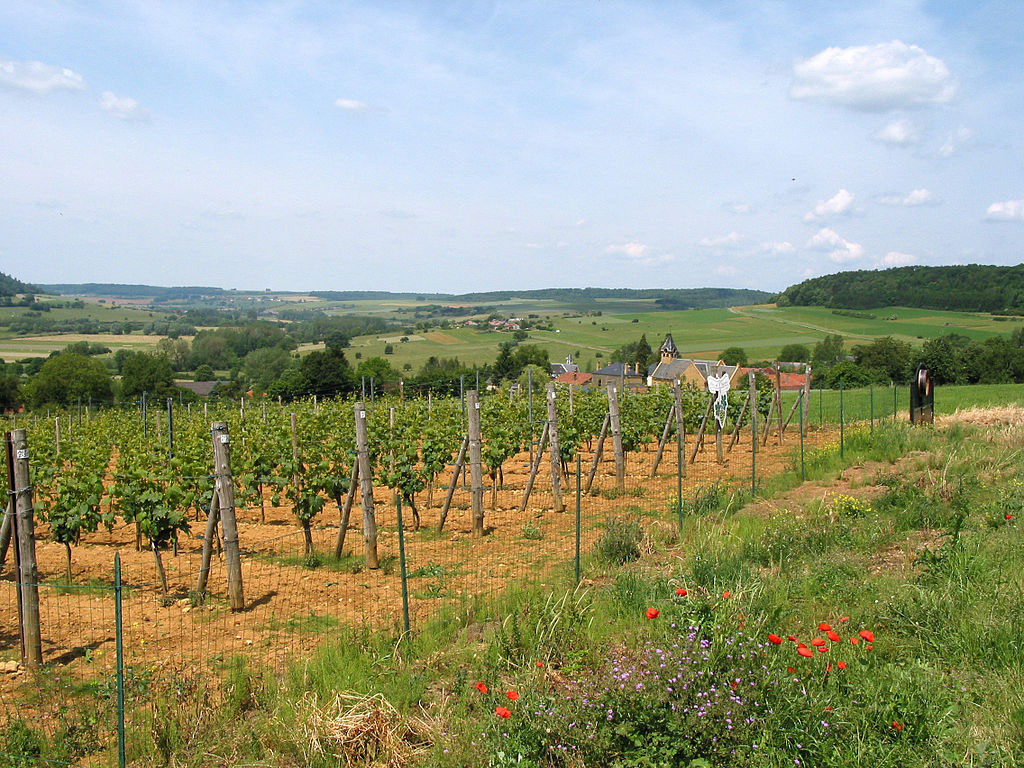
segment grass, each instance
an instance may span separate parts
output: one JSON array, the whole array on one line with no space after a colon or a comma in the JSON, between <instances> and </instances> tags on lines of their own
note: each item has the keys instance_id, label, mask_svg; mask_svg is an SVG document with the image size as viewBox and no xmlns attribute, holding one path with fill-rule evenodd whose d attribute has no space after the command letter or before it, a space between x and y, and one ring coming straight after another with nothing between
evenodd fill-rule
<instances>
[{"instance_id":1,"label":"grass","mask_svg":"<svg viewBox=\"0 0 1024 768\"><path fill-rule=\"evenodd\" d=\"M354 713L330 708L339 691L363 700L378 693L397 711L408 748L394 765L451 766L755 766L998 767L1024 765L1024 549L1019 528L1024 507L1024 473L1019 464L1022 425L987 430L966 423L930 430L892 424L850 430L844 457L832 446L809 454L808 473L821 492L788 494L799 483L792 472L762 481L758 500L727 488L706 489L688 510L675 536L654 535L666 521L652 517L604 528L603 556L587 555L582 587L573 585L570 567L540 582L515 582L495 601L448 604L449 614L420 626L412 638L331 627L339 637L281 675L232 660L217 699L191 677L149 686L132 711L130 753L137 764L323 766L345 764L328 756L352 747ZM0 734L0 748L49 751L30 722ZM825 638L824 621L842 638L805 659L785 637ZM430 563L409 575L440 582L448 571ZM296 616L297 631L318 630L321 618ZM841 473L849 481L834 490L831 481ZM495 707L508 708L508 720L495 715ZM871 648L857 633L872 632ZM314 736L326 750L312 750Z\"/></svg>"}]
</instances>

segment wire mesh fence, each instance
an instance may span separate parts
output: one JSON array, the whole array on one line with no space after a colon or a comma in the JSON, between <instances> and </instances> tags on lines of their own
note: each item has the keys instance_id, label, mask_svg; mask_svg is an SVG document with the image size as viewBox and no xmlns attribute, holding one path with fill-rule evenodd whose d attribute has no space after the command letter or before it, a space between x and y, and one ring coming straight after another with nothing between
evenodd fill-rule
<instances>
[{"instance_id":1,"label":"wire mesh fence","mask_svg":"<svg viewBox=\"0 0 1024 768\"><path fill-rule=\"evenodd\" d=\"M6 568L0 575L0 762L74 765L117 760L107 748L123 722L127 759L145 764L170 728L200 727L201 713L171 712L175 701L214 703L231 694L232 673L243 663L283 677L295 661L308 657L318 645L364 631L415 632L441 617L468 621L514 585L565 585L588 580L608 561L644 544L643 536L670 535L715 489L754 491L766 478L800 469L803 453L837 443L842 429L819 400L819 419L805 418L793 395L785 392L772 419L716 430L714 418L706 419L704 433L677 435L670 421L660 435L614 449L615 436L588 435L567 458L544 443L543 395L530 413L527 441L491 472L485 464L475 485L470 467L456 465L454 450L433 482L409 497L378 482L372 488L378 567L368 567L364 523L357 505L343 530L344 505L328 499L306 535L296 524L294 504L264 488L237 508L245 609L232 612L221 540L217 537L207 587L199 590L204 540L201 515L162 551L140 545L134 524L125 523L84 536L75 547L68 578L68 549L45 535L36 541L43 667L30 670L20 664L16 574ZM120 706L116 646L123 643ZM483 513L483 536L474 532L474 508ZM120 590L115 588L114 553L120 557ZM847 420L845 398L837 416ZM858 398L850 413L864 413ZM814 415L814 392L806 410Z\"/></svg>"}]
</instances>

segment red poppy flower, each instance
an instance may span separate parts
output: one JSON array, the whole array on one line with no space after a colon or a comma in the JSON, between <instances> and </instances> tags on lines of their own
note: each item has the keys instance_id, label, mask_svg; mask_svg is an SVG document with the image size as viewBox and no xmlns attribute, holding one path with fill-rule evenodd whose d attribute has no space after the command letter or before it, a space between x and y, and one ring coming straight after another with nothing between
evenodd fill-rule
<instances>
[{"instance_id":1,"label":"red poppy flower","mask_svg":"<svg viewBox=\"0 0 1024 768\"><path fill-rule=\"evenodd\" d=\"M847 665L845 661L838 661L837 665L839 669L846 669Z\"/></svg>"},{"instance_id":2,"label":"red poppy flower","mask_svg":"<svg viewBox=\"0 0 1024 768\"><path fill-rule=\"evenodd\" d=\"M645 613L647 619L656 619L660 613L658 609L651 607L646 610L646 615Z\"/></svg>"},{"instance_id":3,"label":"red poppy flower","mask_svg":"<svg viewBox=\"0 0 1024 768\"><path fill-rule=\"evenodd\" d=\"M723 594L723 598L727 599L731 597L731 592L729 591L725 591Z\"/></svg>"},{"instance_id":4,"label":"red poppy flower","mask_svg":"<svg viewBox=\"0 0 1024 768\"><path fill-rule=\"evenodd\" d=\"M777 635L773 634L768 634L768 638L770 642L777 645L783 642L782 638Z\"/></svg>"},{"instance_id":5,"label":"red poppy flower","mask_svg":"<svg viewBox=\"0 0 1024 768\"><path fill-rule=\"evenodd\" d=\"M511 711L503 706L497 706L495 709L495 714L498 716L506 719L511 717Z\"/></svg>"},{"instance_id":6,"label":"red poppy flower","mask_svg":"<svg viewBox=\"0 0 1024 768\"><path fill-rule=\"evenodd\" d=\"M688 594L686 589L682 588L677 588L675 593L679 596L685 596Z\"/></svg>"},{"instance_id":7,"label":"red poppy flower","mask_svg":"<svg viewBox=\"0 0 1024 768\"><path fill-rule=\"evenodd\" d=\"M828 712L833 711L833 707L830 705L829 705L825 707L824 711Z\"/></svg>"},{"instance_id":8,"label":"red poppy flower","mask_svg":"<svg viewBox=\"0 0 1024 768\"><path fill-rule=\"evenodd\" d=\"M872 631L868 630L862 630L858 633L861 638L872 644L875 638L875 637Z\"/></svg>"},{"instance_id":9,"label":"red poppy flower","mask_svg":"<svg viewBox=\"0 0 1024 768\"><path fill-rule=\"evenodd\" d=\"M506 692L506 697L511 701L515 701L519 699L519 695L515 690L510 690Z\"/></svg>"},{"instance_id":10,"label":"red poppy flower","mask_svg":"<svg viewBox=\"0 0 1024 768\"><path fill-rule=\"evenodd\" d=\"M828 663L827 663L825 671L827 673L831 671L833 666L831 662L830 662Z\"/></svg>"},{"instance_id":11,"label":"red poppy flower","mask_svg":"<svg viewBox=\"0 0 1024 768\"><path fill-rule=\"evenodd\" d=\"M1013 519L1013 515L1009 513L1006 513L1004 516L1006 520L1011 520Z\"/></svg>"},{"instance_id":12,"label":"red poppy flower","mask_svg":"<svg viewBox=\"0 0 1024 768\"><path fill-rule=\"evenodd\" d=\"M818 647L823 646L827 643L823 638L815 638L811 641L811 645Z\"/></svg>"},{"instance_id":13,"label":"red poppy flower","mask_svg":"<svg viewBox=\"0 0 1024 768\"><path fill-rule=\"evenodd\" d=\"M797 642L797 638L796 637L792 635L789 635L787 636L788 640L789 640L793 642Z\"/></svg>"},{"instance_id":14,"label":"red poppy flower","mask_svg":"<svg viewBox=\"0 0 1024 768\"><path fill-rule=\"evenodd\" d=\"M474 686L479 692L484 693L488 693L488 688L483 682L477 681Z\"/></svg>"},{"instance_id":15,"label":"red poppy flower","mask_svg":"<svg viewBox=\"0 0 1024 768\"><path fill-rule=\"evenodd\" d=\"M736 681L732 681L730 685L733 690L736 690L738 686L737 682Z\"/></svg>"},{"instance_id":16,"label":"red poppy flower","mask_svg":"<svg viewBox=\"0 0 1024 768\"><path fill-rule=\"evenodd\" d=\"M869 643L865 647L867 651L873 651L873 645Z\"/></svg>"},{"instance_id":17,"label":"red poppy flower","mask_svg":"<svg viewBox=\"0 0 1024 768\"><path fill-rule=\"evenodd\" d=\"M831 630L833 628L828 624L823 622L819 624L818 628L820 631L824 631L826 632Z\"/></svg>"},{"instance_id":18,"label":"red poppy flower","mask_svg":"<svg viewBox=\"0 0 1024 768\"><path fill-rule=\"evenodd\" d=\"M805 646L802 646L797 649L798 654L805 657L812 657L813 653L810 649Z\"/></svg>"},{"instance_id":19,"label":"red poppy flower","mask_svg":"<svg viewBox=\"0 0 1024 768\"><path fill-rule=\"evenodd\" d=\"M829 630L826 634L829 639L833 642L841 642L841 638L835 631Z\"/></svg>"},{"instance_id":20,"label":"red poppy flower","mask_svg":"<svg viewBox=\"0 0 1024 768\"><path fill-rule=\"evenodd\" d=\"M787 672L790 674L795 674L796 671L795 668L791 666L787 666Z\"/></svg>"},{"instance_id":21,"label":"red poppy flower","mask_svg":"<svg viewBox=\"0 0 1024 768\"><path fill-rule=\"evenodd\" d=\"M851 637L850 640L851 644L855 645L859 644L861 638L857 637Z\"/></svg>"},{"instance_id":22,"label":"red poppy flower","mask_svg":"<svg viewBox=\"0 0 1024 768\"><path fill-rule=\"evenodd\" d=\"M821 653L825 653L829 651L829 647L822 645L817 648L818 652Z\"/></svg>"},{"instance_id":23,"label":"red poppy flower","mask_svg":"<svg viewBox=\"0 0 1024 768\"><path fill-rule=\"evenodd\" d=\"M545 664L541 661L537 661L536 664L537 668L542 668L544 665Z\"/></svg>"},{"instance_id":24,"label":"red poppy flower","mask_svg":"<svg viewBox=\"0 0 1024 768\"><path fill-rule=\"evenodd\" d=\"M850 619L850 617L849 616L845 616L841 618L840 621L842 623L848 622Z\"/></svg>"},{"instance_id":25,"label":"red poppy flower","mask_svg":"<svg viewBox=\"0 0 1024 768\"><path fill-rule=\"evenodd\" d=\"M892 728L897 731L901 731L904 730L904 725L901 723L897 721L893 721L892 724Z\"/></svg>"}]
</instances>

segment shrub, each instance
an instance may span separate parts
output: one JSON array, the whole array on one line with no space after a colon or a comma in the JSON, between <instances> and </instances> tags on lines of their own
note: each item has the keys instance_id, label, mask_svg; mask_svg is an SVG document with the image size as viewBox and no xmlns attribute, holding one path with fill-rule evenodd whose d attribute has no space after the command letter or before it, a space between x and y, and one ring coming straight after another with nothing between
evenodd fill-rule
<instances>
[{"instance_id":1,"label":"shrub","mask_svg":"<svg viewBox=\"0 0 1024 768\"><path fill-rule=\"evenodd\" d=\"M640 546L643 539L643 532L641 527L637 522L625 521L619 518L609 518L605 523L604 529L595 546L595 553L600 561L609 565L620 565L639 559L641 553Z\"/></svg>"}]
</instances>

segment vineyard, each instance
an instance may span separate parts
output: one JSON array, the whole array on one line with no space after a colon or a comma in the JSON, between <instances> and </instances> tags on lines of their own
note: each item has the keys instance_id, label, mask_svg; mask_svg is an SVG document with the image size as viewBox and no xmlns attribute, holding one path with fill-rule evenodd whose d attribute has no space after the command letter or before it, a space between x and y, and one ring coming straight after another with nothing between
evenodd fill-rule
<instances>
[{"instance_id":1,"label":"vineyard","mask_svg":"<svg viewBox=\"0 0 1024 768\"><path fill-rule=\"evenodd\" d=\"M180 408L21 416L28 444L37 555L42 672L30 674L17 664L19 636L15 578L9 566L0 574L2 653L11 670L0 682L6 717L30 707L53 732L60 730L62 697L109 679L115 660L114 554L120 554L123 640L130 707L133 680L152 688L180 675L215 676L237 653L277 670L308 653L320 640L354 629L413 629L439 614L452 615L518 581L556 579L574 569L584 579L587 560L610 520L654 515L667 534L706 496L726 487L748 487L794 466L839 435L832 424L800 430L804 416L797 403L777 401L770 386L756 391L757 421L751 425L748 392L738 393L717 435L708 392L663 388L644 393L562 390L551 385L546 393L468 392L464 397L380 398L371 403L337 400ZM223 466L214 459L219 446L226 449ZM230 580L235 555L237 586Z\"/></svg>"}]
</instances>

